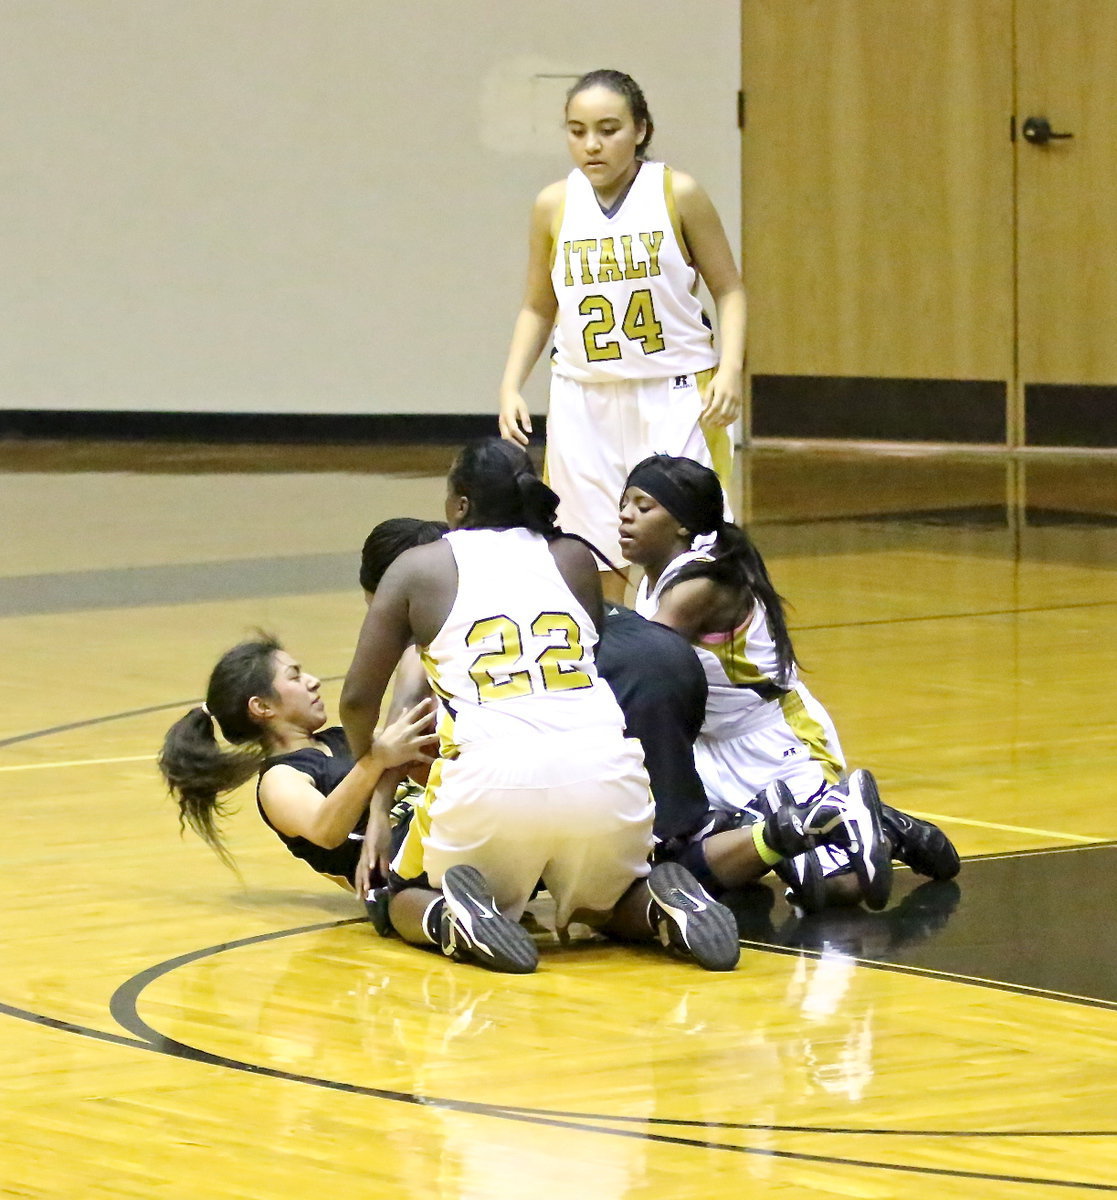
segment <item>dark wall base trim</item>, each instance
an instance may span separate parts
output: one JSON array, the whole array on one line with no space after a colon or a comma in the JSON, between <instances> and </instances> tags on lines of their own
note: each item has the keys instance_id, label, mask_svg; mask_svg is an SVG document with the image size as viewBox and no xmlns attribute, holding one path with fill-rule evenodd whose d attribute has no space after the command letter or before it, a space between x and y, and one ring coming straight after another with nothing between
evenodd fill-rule
<instances>
[{"instance_id":1,"label":"dark wall base trim","mask_svg":"<svg viewBox=\"0 0 1117 1200\"><path fill-rule=\"evenodd\" d=\"M1117 448L1117 385L1047 384L1025 384L1026 444L1039 446Z\"/></svg>"},{"instance_id":2,"label":"dark wall base trim","mask_svg":"<svg viewBox=\"0 0 1117 1200\"><path fill-rule=\"evenodd\" d=\"M497 414L289 414L51 410L8 410L0 410L0 436L45 439L160 440L185 442L347 444L398 443L459 444L473 438L498 435ZM542 433L544 420L533 416L534 429Z\"/></svg>"},{"instance_id":3,"label":"dark wall base trim","mask_svg":"<svg viewBox=\"0 0 1117 1200\"><path fill-rule=\"evenodd\" d=\"M1007 441L1006 386L1004 381L772 375L752 376L752 436L756 438L826 438L889 442L919 442L969 444L1002 444Z\"/></svg>"}]
</instances>

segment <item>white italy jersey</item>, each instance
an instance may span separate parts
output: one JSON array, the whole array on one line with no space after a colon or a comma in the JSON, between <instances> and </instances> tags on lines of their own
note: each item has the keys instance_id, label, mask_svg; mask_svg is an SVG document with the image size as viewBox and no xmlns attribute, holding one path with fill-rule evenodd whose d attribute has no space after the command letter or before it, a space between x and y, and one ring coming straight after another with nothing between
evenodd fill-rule
<instances>
[{"instance_id":1,"label":"white italy jersey","mask_svg":"<svg viewBox=\"0 0 1117 1200\"><path fill-rule=\"evenodd\" d=\"M800 681L793 667L783 687L776 686L779 669L777 649L763 606L757 602L747 621L730 633L701 636L694 647L709 683L704 723L695 745L695 763L712 808L730 811L746 808L752 797L775 779L782 779L802 802L836 782L844 769L841 746L829 714ZM653 616L666 586L687 564L708 556L704 549L682 553L669 564L650 595L644 579L634 607L645 616Z\"/></svg>"},{"instance_id":2,"label":"white italy jersey","mask_svg":"<svg viewBox=\"0 0 1117 1200\"><path fill-rule=\"evenodd\" d=\"M495 739L586 730L624 732L623 715L610 689L598 676L592 653L598 639L593 622L564 581L545 538L524 528L501 530L457 530L445 536L457 561L457 594L446 622L420 655L446 718L440 724L443 757L453 757L467 745Z\"/></svg>"},{"instance_id":3,"label":"white italy jersey","mask_svg":"<svg viewBox=\"0 0 1117 1200\"><path fill-rule=\"evenodd\" d=\"M577 167L569 175L551 275L558 306L555 334L554 372L582 383L681 376L714 367L719 360L697 296L697 274L684 255L668 170L663 163L644 162L619 207L609 215L602 211L590 181Z\"/></svg>"},{"instance_id":4,"label":"white italy jersey","mask_svg":"<svg viewBox=\"0 0 1117 1200\"><path fill-rule=\"evenodd\" d=\"M702 636L692 645L707 677L708 689L707 709L702 734L709 737L734 736L751 726L756 716L767 710L778 712L778 704L773 703L773 694L793 692L800 687L797 671L793 665L782 687L776 688L774 682L779 673L778 651L763 606L757 601L746 623L730 633ZM635 612L650 619L654 618L662 593L683 568L693 562L711 559L706 549L685 551L667 565L653 590L649 594L646 576L640 583L634 605Z\"/></svg>"}]
</instances>

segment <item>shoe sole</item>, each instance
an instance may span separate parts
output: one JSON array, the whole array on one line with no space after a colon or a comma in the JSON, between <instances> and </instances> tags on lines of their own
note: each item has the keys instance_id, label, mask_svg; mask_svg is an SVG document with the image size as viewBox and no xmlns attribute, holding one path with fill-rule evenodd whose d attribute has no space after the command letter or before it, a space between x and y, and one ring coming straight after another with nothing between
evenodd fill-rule
<instances>
[{"instance_id":1,"label":"shoe sole","mask_svg":"<svg viewBox=\"0 0 1117 1200\"><path fill-rule=\"evenodd\" d=\"M677 863L669 862L655 866L646 881L654 901L674 927L686 950L703 968L713 971L731 971L737 966L740 956L740 946L736 920L728 908L709 897L689 872Z\"/></svg>"},{"instance_id":2,"label":"shoe sole","mask_svg":"<svg viewBox=\"0 0 1117 1200\"><path fill-rule=\"evenodd\" d=\"M442 891L472 962L487 969L504 973L532 973L538 964L538 949L530 935L522 927L499 912L484 876L475 868L465 865L456 865L449 868L443 876Z\"/></svg>"},{"instance_id":3,"label":"shoe sole","mask_svg":"<svg viewBox=\"0 0 1117 1200\"><path fill-rule=\"evenodd\" d=\"M883 835L881 803L875 779L868 770L858 769L851 773L848 782L848 807L858 843L858 852L850 851L850 859L858 878L864 902L868 908L878 911L886 907L891 894L892 870L890 847Z\"/></svg>"},{"instance_id":4,"label":"shoe sole","mask_svg":"<svg viewBox=\"0 0 1117 1200\"><path fill-rule=\"evenodd\" d=\"M382 937L389 937L393 935L394 931L389 915L389 898L387 888L372 889L364 901L366 912L369 920L378 935Z\"/></svg>"},{"instance_id":5,"label":"shoe sole","mask_svg":"<svg viewBox=\"0 0 1117 1200\"><path fill-rule=\"evenodd\" d=\"M790 788L784 781L777 779L767 785L761 794L764 798L764 802L769 811L775 811L779 808L794 806L796 802L795 797Z\"/></svg>"},{"instance_id":6,"label":"shoe sole","mask_svg":"<svg viewBox=\"0 0 1117 1200\"><path fill-rule=\"evenodd\" d=\"M788 887L788 900L807 914L818 913L828 906L823 873L814 851L810 850L791 859L781 860L774 868L779 877Z\"/></svg>"}]
</instances>

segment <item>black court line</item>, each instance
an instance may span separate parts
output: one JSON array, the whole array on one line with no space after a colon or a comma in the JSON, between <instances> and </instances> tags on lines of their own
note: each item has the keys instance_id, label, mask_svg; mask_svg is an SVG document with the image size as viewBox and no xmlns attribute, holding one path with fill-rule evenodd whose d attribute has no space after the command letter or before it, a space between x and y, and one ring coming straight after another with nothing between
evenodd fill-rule
<instances>
[{"instance_id":1,"label":"black court line","mask_svg":"<svg viewBox=\"0 0 1117 1200\"><path fill-rule=\"evenodd\" d=\"M158 712L195 707L201 703L201 697L183 700L114 713L20 734L0 740L0 749L19 743L60 733ZM345 679L343 675L321 677L320 682L330 683Z\"/></svg>"},{"instance_id":2,"label":"black court line","mask_svg":"<svg viewBox=\"0 0 1117 1200\"><path fill-rule=\"evenodd\" d=\"M1016 1131L914 1130L719 1122L544 1110L430 1096L327 1079L257 1064L208 1051L157 1032L139 1016L137 1006L141 994L150 983L179 967L235 949L310 932L363 923L363 918L349 918L256 935L179 955L141 971L117 988L109 1002L112 1017L135 1036L128 1037L35 1013L0 1001L0 1014L73 1035L263 1077L377 1099L568 1130L789 1161L854 1167L924 1176L1116 1193L1117 1186L1074 1180L888 1163L875 1160L746 1146L715 1140L612 1127L617 1124L772 1133L810 1133L822 1135L989 1138L1113 1137L1117 1131L1064 1130Z\"/></svg>"},{"instance_id":3,"label":"black court line","mask_svg":"<svg viewBox=\"0 0 1117 1200\"><path fill-rule=\"evenodd\" d=\"M1047 856L1063 854L1071 854L1086 850L1117 846L1117 839L1103 839L1079 844L1015 850L989 852L967 856L964 862L979 862L1035 856Z\"/></svg>"},{"instance_id":4,"label":"black court line","mask_svg":"<svg viewBox=\"0 0 1117 1200\"><path fill-rule=\"evenodd\" d=\"M303 933L363 923L363 918L351 918L255 936L187 953L149 967L122 984L112 995L109 1009L114 1019L140 1039L170 1055L258 1075L381 1099L463 1112L538 1125L799 1162L818 1163L987 1182L1006 1182L1117 1193L1117 1186L1079 1181L887 1163L871 1160L742 1146L731 1143L626 1129L616 1129L598 1122L642 1120L581 1113L562 1113L516 1106L504 1106L369 1087L281 1070L219 1055L159 1034L139 1016L137 1005L144 990L151 983L179 967L231 950ZM730 1129L758 1132L823 1132L865 1135L875 1131L860 1129L814 1129L810 1127L674 1121L664 1118L643 1120L643 1124ZM1021 1133L971 1131L963 1136L1018 1137ZM1106 1132L1075 1131L1074 1136L1112 1136ZM1059 1131L1033 1132L1022 1136L1063 1136ZM920 1131L892 1130L892 1135L921 1136ZM931 1137L958 1136L949 1131L932 1131Z\"/></svg>"},{"instance_id":5,"label":"black court line","mask_svg":"<svg viewBox=\"0 0 1117 1200\"><path fill-rule=\"evenodd\" d=\"M51 735L148 714L175 709L197 706L201 700L195 698L140 708L82 720L12 736L0 740L0 748Z\"/></svg>"},{"instance_id":6,"label":"black court line","mask_svg":"<svg viewBox=\"0 0 1117 1200\"><path fill-rule=\"evenodd\" d=\"M1117 599L1096 601L1068 603L1055 605L1008 608L970 612L914 615L898 617L874 618L830 624L826 623L809 625L793 626L794 632L863 628L929 622L1039 614L1081 610L1098 609L1117 606Z\"/></svg>"},{"instance_id":7,"label":"black court line","mask_svg":"<svg viewBox=\"0 0 1117 1200\"><path fill-rule=\"evenodd\" d=\"M1117 1011L1117 1002L997 980L988 977L959 974L945 970L864 958L855 955L843 954L843 958L865 968L887 972L936 979L954 983L981 987L1023 996L1049 1000L1081 1006ZM742 938L742 945L779 955L819 960L827 957L827 952L796 946L785 946ZM1094 843L1096 847L1113 843ZM963 864L971 860L963 859Z\"/></svg>"},{"instance_id":8,"label":"black court line","mask_svg":"<svg viewBox=\"0 0 1117 1200\"><path fill-rule=\"evenodd\" d=\"M160 1034L139 1017L137 1004L147 985L180 967L230 950L307 932L364 923L359 917L255 936L181 955L140 972L118 988L110 1001L111 1016L142 1041L173 1055L255 1074L378 1098L563 1128L798 1161L826 1163L993 1182L1011 1182L1117 1192L1117 1186L1042 1178L891 1164L832 1156L740 1146L728 1143L611 1128L589 1122L641 1120L580 1113L567 1113L433 1097L323 1079L251 1063L206 1051ZM807 1127L671 1121L665 1118L643 1121L647 1124L733 1129L769 1132L824 1132ZM971 1131L963 1136L1016 1137L1018 1133ZM852 1134L874 1133L863 1129L832 1129L825 1132ZM1029 1136L1062 1136L1058 1131L1032 1132ZM920 1136L920 1131L892 1130L895 1135ZM958 1136L950 1131L930 1131L933 1137ZM1074 1136L1110 1136L1089 1131L1075 1131Z\"/></svg>"}]
</instances>

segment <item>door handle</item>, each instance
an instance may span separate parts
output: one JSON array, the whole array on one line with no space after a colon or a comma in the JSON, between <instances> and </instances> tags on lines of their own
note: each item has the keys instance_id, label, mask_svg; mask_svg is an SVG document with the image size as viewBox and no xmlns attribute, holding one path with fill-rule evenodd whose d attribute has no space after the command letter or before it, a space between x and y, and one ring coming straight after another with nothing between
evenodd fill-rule
<instances>
[{"instance_id":1,"label":"door handle","mask_svg":"<svg viewBox=\"0 0 1117 1200\"><path fill-rule=\"evenodd\" d=\"M1029 116L1023 123L1021 132L1024 140L1034 145L1046 145L1050 140L1074 138L1072 132L1054 132L1047 118L1043 117Z\"/></svg>"}]
</instances>

